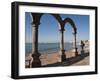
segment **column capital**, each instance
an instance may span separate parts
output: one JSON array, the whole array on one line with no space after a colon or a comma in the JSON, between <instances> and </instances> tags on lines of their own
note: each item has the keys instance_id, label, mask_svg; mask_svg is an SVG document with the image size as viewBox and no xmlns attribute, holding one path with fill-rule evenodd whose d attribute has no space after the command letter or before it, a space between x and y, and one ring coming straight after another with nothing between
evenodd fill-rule
<instances>
[{"instance_id":1,"label":"column capital","mask_svg":"<svg viewBox=\"0 0 100 81\"><path fill-rule=\"evenodd\" d=\"M38 22L33 22L31 23L33 27L34 25L34 27L40 25L42 23Z\"/></svg>"},{"instance_id":2,"label":"column capital","mask_svg":"<svg viewBox=\"0 0 100 81\"><path fill-rule=\"evenodd\" d=\"M36 29L37 31L39 27L39 24L32 24L32 28Z\"/></svg>"},{"instance_id":3,"label":"column capital","mask_svg":"<svg viewBox=\"0 0 100 81\"><path fill-rule=\"evenodd\" d=\"M77 29L73 28L72 32L74 33L72 34L77 34Z\"/></svg>"},{"instance_id":4,"label":"column capital","mask_svg":"<svg viewBox=\"0 0 100 81\"><path fill-rule=\"evenodd\" d=\"M73 34L76 35L78 33L75 31L73 31Z\"/></svg>"},{"instance_id":5,"label":"column capital","mask_svg":"<svg viewBox=\"0 0 100 81\"><path fill-rule=\"evenodd\" d=\"M59 31L63 32L64 31L66 30L64 29L59 29Z\"/></svg>"}]
</instances>

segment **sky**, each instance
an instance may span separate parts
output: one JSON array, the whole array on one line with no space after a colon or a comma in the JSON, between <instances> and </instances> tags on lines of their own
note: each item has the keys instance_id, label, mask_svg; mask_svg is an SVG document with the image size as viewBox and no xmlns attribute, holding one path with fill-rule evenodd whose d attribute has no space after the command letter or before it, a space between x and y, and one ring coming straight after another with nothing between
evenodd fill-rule
<instances>
[{"instance_id":1,"label":"sky","mask_svg":"<svg viewBox=\"0 0 100 81\"><path fill-rule=\"evenodd\" d=\"M38 41L41 43L46 43L59 42L60 40L60 35L59 37L60 33L58 23L58 22L52 15L45 13L47 14L44 14L41 18L40 22L41 24L39 26L39 30ZM89 40L89 16L87 15L80 15L64 14L60 14L61 18L64 19L68 17L72 19L74 22L77 28L77 41L84 40ZM32 41L32 23L31 25L32 21L31 16L30 17L30 12L26 12L25 15L25 42L27 43L31 43ZM72 42L74 37L72 31L72 26L68 23L67 22L65 26L64 37L64 41L67 42Z\"/></svg>"}]
</instances>

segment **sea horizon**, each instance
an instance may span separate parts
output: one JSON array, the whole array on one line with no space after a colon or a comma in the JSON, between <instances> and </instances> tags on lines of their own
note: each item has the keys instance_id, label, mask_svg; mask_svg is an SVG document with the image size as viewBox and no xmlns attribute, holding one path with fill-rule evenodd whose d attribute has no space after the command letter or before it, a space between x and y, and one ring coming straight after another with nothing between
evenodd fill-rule
<instances>
[{"instance_id":1,"label":"sea horizon","mask_svg":"<svg viewBox=\"0 0 100 81\"><path fill-rule=\"evenodd\" d=\"M60 48L60 44L57 42L55 43L51 42L53 43L50 42L48 43L38 43L38 50L41 54L45 54L49 53L47 54L51 53L58 52ZM32 53L32 43L25 43L25 54L27 54ZM73 43L65 42L64 45L65 50L67 51L73 49Z\"/></svg>"}]
</instances>

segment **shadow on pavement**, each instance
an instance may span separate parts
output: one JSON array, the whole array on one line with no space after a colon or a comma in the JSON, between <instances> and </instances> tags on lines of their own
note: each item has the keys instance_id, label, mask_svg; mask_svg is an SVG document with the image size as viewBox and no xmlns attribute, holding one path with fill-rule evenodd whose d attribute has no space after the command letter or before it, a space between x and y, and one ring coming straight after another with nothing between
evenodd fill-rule
<instances>
[{"instance_id":1,"label":"shadow on pavement","mask_svg":"<svg viewBox=\"0 0 100 81\"><path fill-rule=\"evenodd\" d=\"M64 61L63 62L59 62L52 64L50 64L42 66L40 67L49 67L62 66L68 66L73 64L82 60L86 57L89 56L89 53L84 53L86 54L80 54L74 57L68 58Z\"/></svg>"}]
</instances>

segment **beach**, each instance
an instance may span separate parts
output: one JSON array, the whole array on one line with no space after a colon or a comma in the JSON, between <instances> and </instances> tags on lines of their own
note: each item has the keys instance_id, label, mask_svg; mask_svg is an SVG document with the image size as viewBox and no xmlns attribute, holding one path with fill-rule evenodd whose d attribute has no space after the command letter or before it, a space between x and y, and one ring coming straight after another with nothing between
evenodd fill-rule
<instances>
[{"instance_id":1,"label":"beach","mask_svg":"<svg viewBox=\"0 0 100 81\"><path fill-rule=\"evenodd\" d=\"M62 65L66 64L64 65L74 65L72 66L79 65L89 65L89 48L85 48L85 51L83 55L82 56L81 51L79 48L78 53L78 57L76 58L73 48L72 50L65 51L66 59L69 59L69 61L67 61L63 64L62 64L61 63L61 56L59 51L54 53L48 54L41 54L40 58L42 66L46 66L50 65L53 66L58 64L58 63ZM28 67L32 62L32 54L30 53L31 54L27 54L25 57L25 67ZM80 58L83 57L84 56L84 58Z\"/></svg>"}]
</instances>

